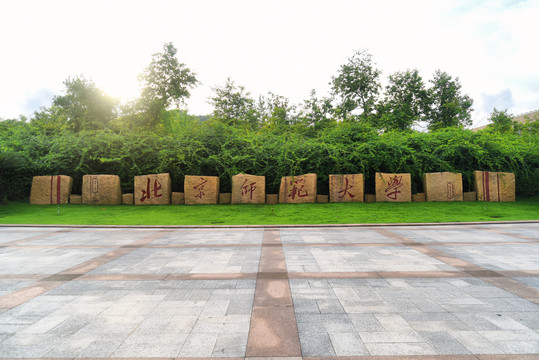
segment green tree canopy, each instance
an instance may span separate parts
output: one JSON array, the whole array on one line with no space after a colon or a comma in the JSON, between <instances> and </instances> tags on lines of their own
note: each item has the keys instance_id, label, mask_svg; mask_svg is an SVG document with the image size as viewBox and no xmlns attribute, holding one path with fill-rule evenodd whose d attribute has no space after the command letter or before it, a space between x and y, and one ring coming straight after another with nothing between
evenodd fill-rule
<instances>
[{"instance_id":1,"label":"green tree canopy","mask_svg":"<svg viewBox=\"0 0 539 360\"><path fill-rule=\"evenodd\" d=\"M45 117L55 114L58 116L64 116L69 127L76 131L106 128L110 122L116 117L116 108L118 100L108 95L102 90L97 88L94 82L81 76L72 78L68 78L64 83L66 87L65 91L65 95L55 96L53 100L53 107L57 108L50 111L44 111L36 114L36 119L45 121Z\"/></svg>"},{"instance_id":2,"label":"green tree canopy","mask_svg":"<svg viewBox=\"0 0 539 360\"><path fill-rule=\"evenodd\" d=\"M172 43L166 43L163 47L163 52L153 54L150 64L138 78L142 85L141 96L137 105L148 117L148 125L153 126L157 125L160 119L159 115L162 111L172 105L180 106L183 102L185 98L189 98L190 94L189 90L195 87L198 83L196 76L185 64L179 62L176 56L177 50Z\"/></svg>"},{"instance_id":3,"label":"green tree canopy","mask_svg":"<svg viewBox=\"0 0 539 360\"><path fill-rule=\"evenodd\" d=\"M385 130L397 129L398 130L407 130L412 128L412 126L423 120L428 109L429 101L429 94L421 77L417 69L401 72L397 72L389 76L389 83L385 90L385 97L383 102L378 109L379 115L379 127Z\"/></svg>"},{"instance_id":4,"label":"green tree canopy","mask_svg":"<svg viewBox=\"0 0 539 360\"><path fill-rule=\"evenodd\" d=\"M363 116L368 116L374 111L378 96L381 86L379 80L381 71L376 69L371 56L365 49L357 52L349 58L347 63L342 65L338 72L338 75L333 77L331 82L333 95L338 99L338 110L342 118L346 119L351 112L357 109L361 110Z\"/></svg>"},{"instance_id":5,"label":"green tree canopy","mask_svg":"<svg viewBox=\"0 0 539 360\"><path fill-rule=\"evenodd\" d=\"M431 80L432 86L429 90L429 95L431 99L431 105L428 114L428 126L429 130L434 130L447 127L460 127L472 124L471 116L473 101L468 95L461 94L461 85L458 77L454 79L447 73L437 70L434 75L434 78Z\"/></svg>"},{"instance_id":6,"label":"green tree canopy","mask_svg":"<svg viewBox=\"0 0 539 360\"><path fill-rule=\"evenodd\" d=\"M254 129L258 126L258 118L253 100L250 96L250 92L246 91L243 86L236 86L229 76L226 81L225 85L221 87L217 87L213 88L215 95L209 99L209 102L214 108L212 116L215 120L220 121L228 125L246 125Z\"/></svg>"},{"instance_id":7,"label":"green tree canopy","mask_svg":"<svg viewBox=\"0 0 539 360\"><path fill-rule=\"evenodd\" d=\"M513 115L508 113L507 109L500 111L494 108L489 118L492 123L488 127L494 130L502 132L511 132L515 123L513 119Z\"/></svg>"}]
</instances>

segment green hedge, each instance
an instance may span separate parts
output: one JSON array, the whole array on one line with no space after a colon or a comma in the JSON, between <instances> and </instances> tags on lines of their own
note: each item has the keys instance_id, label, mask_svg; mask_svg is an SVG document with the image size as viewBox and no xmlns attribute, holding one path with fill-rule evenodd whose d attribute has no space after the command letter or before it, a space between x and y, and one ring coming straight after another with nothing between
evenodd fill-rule
<instances>
[{"instance_id":1,"label":"green hedge","mask_svg":"<svg viewBox=\"0 0 539 360\"><path fill-rule=\"evenodd\" d=\"M537 138L531 135L520 135L512 133L476 132L459 129L448 129L429 133L415 132L393 132L382 134L356 123L344 123L333 126L311 137L302 136L291 127L288 131L272 132L263 130L252 132L213 122L196 124L173 134L160 134L149 132L115 132L108 130L74 133L45 134L25 122L1 122L0 127L0 151L13 153L25 159L26 165L22 170L14 172L4 168L1 184L4 195L10 200L26 200L29 196L32 176L62 174L74 177L74 193L80 193L83 174L117 174L121 177L123 193L133 192L133 177L137 175L167 172L172 176L172 191L183 191L184 175L204 175L221 177L221 192L230 192L232 176L241 172L266 176L267 193L277 193L281 177L306 173L317 173L319 194L328 194L328 175L362 173L366 176L366 193L374 193L374 172L395 172L412 173L412 192L422 192L422 173L444 171L463 173L464 191L472 190L473 170L514 172L516 176L517 195L532 195L538 191L539 148Z\"/></svg>"}]
</instances>

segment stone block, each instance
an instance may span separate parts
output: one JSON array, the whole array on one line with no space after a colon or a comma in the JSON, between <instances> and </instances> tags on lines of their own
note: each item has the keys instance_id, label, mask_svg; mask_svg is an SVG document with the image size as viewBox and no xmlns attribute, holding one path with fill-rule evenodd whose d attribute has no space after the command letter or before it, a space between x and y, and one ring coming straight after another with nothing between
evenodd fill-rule
<instances>
[{"instance_id":1,"label":"stone block","mask_svg":"<svg viewBox=\"0 0 539 360\"><path fill-rule=\"evenodd\" d=\"M184 187L185 204L189 205L198 204L217 204L219 195L219 177L211 176L192 176L189 175L185 176Z\"/></svg>"},{"instance_id":2,"label":"stone block","mask_svg":"<svg viewBox=\"0 0 539 360\"><path fill-rule=\"evenodd\" d=\"M166 205L170 204L171 188L171 181L169 173L164 173L160 174L153 174L149 175L135 176L134 181L134 205Z\"/></svg>"},{"instance_id":3,"label":"stone block","mask_svg":"<svg viewBox=\"0 0 539 360\"><path fill-rule=\"evenodd\" d=\"M411 202L412 198L411 187L411 175L408 173L393 174L395 173L376 173L375 177L376 197L376 202Z\"/></svg>"},{"instance_id":4,"label":"stone block","mask_svg":"<svg viewBox=\"0 0 539 360\"><path fill-rule=\"evenodd\" d=\"M119 175L83 175L82 196L82 203L90 205L120 205L122 202L122 195Z\"/></svg>"},{"instance_id":5,"label":"stone block","mask_svg":"<svg viewBox=\"0 0 539 360\"><path fill-rule=\"evenodd\" d=\"M376 195L374 194L365 194L365 202L368 203L375 203L376 201Z\"/></svg>"},{"instance_id":6,"label":"stone block","mask_svg":"<svg viewBox=\"0 0 539 360\"><path fill-rule=\"evenodd\" d=\"M272 205L277 204L279 199L279 195L277 194L267 194L266 197L266 204L270 204Z\"/></svg>"},{"instance_id":7,"label":"stone block","mask_svg":"<svg viewBox=\"0 0 539 360\"><path fill-rule=\"evenodd\" d=\"M329 201L329 196L327 195L317 195L317 201L315 202L320 203L328 203Z\"/></svg>"},{"instance_id":8,"label":"stone block","mask_svg":"<svg viewBox=\"0 0 539 360\"><path fill-rule=\"evenodd\" d=\"M185 200L184 193L178 192L172 192L171 195L171 203L174 205L181 205L185 204Z\"/></svg>"},{"instance_id":9,"label":"stone block","mask_svg":"<svg viewBox=\"0 0 539 360\"><path fill-rule=\"evenodd\" d=\"M281 180L279 196L279 203L315 203L317 194L317 174L305 174L301 175L288 177L283 177Z\"/></svg>"},{"instance_id":10,"label":"stone block","mask_svg":"<svg viewBox=\"0 0 539 360\"><path fill-rule=\"evenodd\" d=\"M474 171L474 190L477 192L477 201L515 201L515 177L514 173L479 171Z\"/></svg>"},{"instance_id":11,"label":"stone block","mask_svg":"<svg viewBox=\"0 0 539 360\"><path fill-rule=\"evenodd\" d=\"M82 204L82 197L81 195L77 195L71 194L69 198L69 203L72 204Z\"/></svg>"},{"instance_id":12,"label":"stone block","mask_svg":"<svg viewBox=\"0 0 539 360\"><path fill-rule=\"evenodd\" d=\"M245 174L237 174L232 177L232 191L231 204L238 204L247 203L256 204L264 204L266 199L265 196L265 177Z\"/></svg>"},{"instance_id":13,"label":"stone block","mask_svg":"<svg viewBox=\"0 0 539 360\"><path fill-rule=\"evenodd\" d=\"M134 194L132 193L127 193L122 195L122 205L133 205L134 203Z\"/></svg>"},{"instance_id":14,"label":"stone block","mask_svg":"<svg viewBox=\"0 0 539 360\"><path fill-rule=\"evenodd\" d=\"M331 202L364 202L364 178L363 174L349 174L347 175L329 175L329 192L330 190L329 198Z\"/></svg>"},{"instance_id":15,"label":"stone block","mask_svg":"<svg viewBox=\"0 0 539 360\"><path fill-rule=\"evenodd\" d=\"M222 205L231 204L231 197L232 199L231 193L220 193L219 196L219 204L224 204Z\"/></svg>"},{"instance_id":16,"label":"stone block","mask_svg":"<svg viewBox=\"0 0 539 360\"><path fill-rule=\"evenodd\" d=\"M53 176L35 176L32 181L30 199L30 204L38 204L42 205L47 204L67 204L72 191L73 181L71 177L63 175L55 175Z\"/></svg>"},{"instance_id":17,"label":"stone block","mask_svg":"<svg viewBox=\"0 0 539 360\"><path fill-rule=\"evenodd\" d=\"M458 173L444 172L438 172L434 173L425 173L423 176L423 187L425 191L425 195L426 201L463 201L463 197L462 174Z\"/></svg>"},{"instance_id":18,"label":"stone block","mask_svg":"<svg viewBox=\"0 0 539 360\"><path fill-rule=\"evenodd\" d=\"M415 202L425 202L426 200L426 198L425 193L417 193L412 195L412 201Z\"/></svg>"},{"instance_id":19,"label":"stone block","mask_svg":"<svg viewBox=\"0 0 539 360\"><path fill-rule=\"evenodd\" d=\"M475 192L464 192L463 195L463 201L476 201L477 199L477 193Z\"/></svg>"}]
</instances>

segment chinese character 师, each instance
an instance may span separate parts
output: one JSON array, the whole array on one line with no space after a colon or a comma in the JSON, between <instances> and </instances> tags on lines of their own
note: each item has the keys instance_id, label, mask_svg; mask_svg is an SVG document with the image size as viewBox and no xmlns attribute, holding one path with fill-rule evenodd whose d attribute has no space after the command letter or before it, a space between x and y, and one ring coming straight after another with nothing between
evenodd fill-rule
<instances>
[{"instance_id":1,"label":"chinese character \u5e08","mask_svg":"<svg viewBox=\"0 0 539 360\"><path fill-rule=\"evenodd\" d=\"M253 193L256 189L256 182L253 182L249 184L247 184L248 180L246 178L242 186L242 191L241 195L244 196L248 194L250 195L250 196L251 201L253 197Z\"/></svg>"}]
</instances>

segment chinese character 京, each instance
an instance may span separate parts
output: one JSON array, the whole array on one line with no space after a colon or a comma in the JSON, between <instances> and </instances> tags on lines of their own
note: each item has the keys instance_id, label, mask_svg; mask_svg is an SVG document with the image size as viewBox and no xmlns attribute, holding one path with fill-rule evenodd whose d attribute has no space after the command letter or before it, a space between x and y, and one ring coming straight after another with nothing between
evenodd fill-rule
<instances>
[{"instance_id":1,"label":"chinese character \u4eac","mask_svg":"<svg viewBox=\"0 0 539 360\"><path fill-rule=\"evenodd\" d=\"M193 186L194 189L199 191L198 194L195 195L195 198L200 198L201 200L203 196L204 198L205 193L203 192L205 184L209 181L208 180L201 177L202 182L199 184L195 186Z\"/></svg>"},{"instance_id":2,"label":"chinese character \u4eac","mask_svg":"<svg viewBox=\"0 0 539 360\"><path fill-rule=\"evenodd\" d=\"M290 182L290 185L294 185L293 186L288 195L288 197L292 198L293 201L297 195L299 197L304 197L308 196L308 193L306 189L304 189L305 185L305 181L304 177L299 179L294 181L294 180Z\"/></svg>"},{"instance_id":3,"label":"chinese character \u4eac","mask_svg":"<svg viewBox=\"0 0 539 360\"><path fill-rule=\"evenodd\" d=\"M397 195L402 192L398 189L403 186L402 180L402 176L399 176L395 175L394 177L390 177L390 182L389 180L388 186L385 190L386 194L387 197L393 200L397 200Z\"/></svg>"},{"instance_id":4,"label":"chinese character \u4eac","mask_svg":"<svg viewBox=\"0 0 539 360\"><path fill-rule=\"evenodd\" d=\"M249 194L250 198L251 201L253 197L253 193L256 189L256 182L253 182L247 185L248 179L245 179L245 180L242 186L242 190L241 195L244 196L248 194Z\"/></svg>"},{"instance_id":5,"label":"chinese character \u4eac","mask_svg":"<svg viewBox=\"0 0 539 360\"><path fill-rule=\"evenodd\" d=\"M156 198L161 197L164 195L158 193L162 186L158 180L156 178L154 181L153 188L150 192L150 189L151 181L149 177L147 180L147 186L146 190L142 190L142 196L140 200L142 202L143 202L147 199L151 199L151 192L153 192L153 196Z\"/></svg>"}]
</instances>

